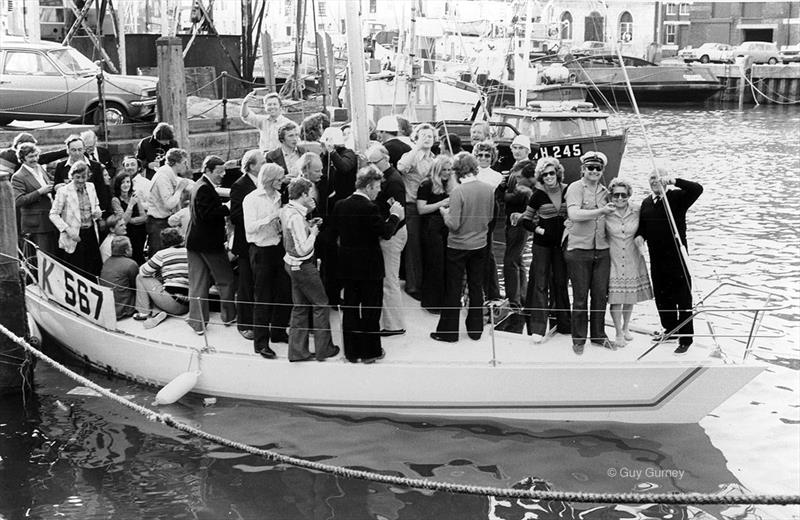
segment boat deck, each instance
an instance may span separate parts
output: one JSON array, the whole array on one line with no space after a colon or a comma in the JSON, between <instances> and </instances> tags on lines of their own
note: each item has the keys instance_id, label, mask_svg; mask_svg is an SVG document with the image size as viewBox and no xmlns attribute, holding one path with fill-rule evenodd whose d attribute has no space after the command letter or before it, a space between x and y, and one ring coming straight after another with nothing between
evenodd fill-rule
<instances>
[{"instance_id":1,"label":"boat deck","mask_svg":"<svg viewBox=\"0 0 800 520\"><path fill-rule=\"evenodd\" d=\"M464 326L466 311L462 311L460 339L457 343L438 342L429 337L430 332L435 331L439 316L422 309L417 301L404 294L406 334L381 339L387 356L378 363L412 364L417 363L450 365L455 364L491 364L493 357L493 342L496 364L555 364L580 362L617 364L624 363L637 363L636 359L654 344L648 334L633 332L634 340L621 349L612 351L587 343L583 356L576 356L571 349L571 336L556 333L540 344L535 344L527 333L519 334L495 330L493 340L490 325L486 325L481 339L477 341L468 338ZM205 336L196 336L182 318L171 317L153 329L146 330L141 322L130 319L121 320L117 326L121 332L148 340L196 348L211 347L215 352L251 355L256 360L267 362L287 361L287 343L273 343L269 346L278 354L278 360L265 360L253 352L253 344L239 334L235 325L224 327L218 313L212 313ZM711 364L722 360L711 355L716 349L707 338L697 338L687 354L680 356L673 354L677 342L662 343L638 363ZM330 317L335 345L343 346L339 312L331 310ZM326 363L348 363L341 354ZM613 339L615 329L607 324L606 333ZM309 345L313 352L313 335ZM700 331L700 325L696 323L696 329Z\"/></svg>"}]
</instances>

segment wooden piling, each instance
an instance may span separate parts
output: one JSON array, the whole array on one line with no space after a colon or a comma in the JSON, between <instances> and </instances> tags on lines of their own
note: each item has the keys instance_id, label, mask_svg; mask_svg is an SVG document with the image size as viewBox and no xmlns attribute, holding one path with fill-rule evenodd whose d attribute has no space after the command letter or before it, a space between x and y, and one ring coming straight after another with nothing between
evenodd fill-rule
<instances>
[{"instance_id":1,"label":"wooden piling","mask_svg":"<svg viewBox=\"0 0 800 520\"><path fill-rule=\"evenodd\" d=\"M16 215L14 196L10 181L10 174L0 172L0 310L0 323L15 334L22 337L26 336L27 322L23 288L21 281L17 252ZM32 364L28 361L29 356L24 349L3 334L0 334L0 395L19 393L30 389L32 382Z\"/></svg>"},{"instance_id":2,"label":"wooden piling","mask_svg":"<svg viewBox=\"0 0 800 520\"><path fill-rule=\"evenodd\" d=\"M174 127L176 140L180 148L187 148L189 144L189 137L186 100L187 98L182 50L182 42L180 38L174 37L161 37L156 40L159 82L159 96L161 112L161 120L169 123Z\"/></svg>"},{"instance_id":3,"label":"wooden piling","mask_svg":"<svg viewBox=\"0 0 800 520\"><path fill-rule=\"evenodd\" d=\"M361 29L361 22L358 3L352 2L345 2L345 20L347 36L348 60L348 76L347 80L350 97L350 108L352 119L352 124L356 153L365 153L369 141L368 116L366 97L366 79L364 50Z\"/></svg>"}]
</instances>

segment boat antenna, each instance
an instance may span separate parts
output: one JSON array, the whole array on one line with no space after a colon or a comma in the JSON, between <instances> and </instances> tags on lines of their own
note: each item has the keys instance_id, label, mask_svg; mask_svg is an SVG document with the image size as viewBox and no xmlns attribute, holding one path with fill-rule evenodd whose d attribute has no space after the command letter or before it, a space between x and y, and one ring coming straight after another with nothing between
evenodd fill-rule
<instances>
[{"instance_id":1,"label":"boat antenna","mask_svg":"<svg viewBox=\"0 0 800 520\"><path fill-rule=\"evenodd\" d=\"M616 51L624 77L629 96L636 115L636 118L642 132L654 172L658 172L659 168L656 162L654 153L636 100L622 54L620 45L616 45ZM662 198L664 203L666 213L675 244L678 249L681 261L681 265L687 284L690 284L690 267L688 251L682 241L666 193L666 187L662 187L664 193Z\"/></svg>"}]
</instances>

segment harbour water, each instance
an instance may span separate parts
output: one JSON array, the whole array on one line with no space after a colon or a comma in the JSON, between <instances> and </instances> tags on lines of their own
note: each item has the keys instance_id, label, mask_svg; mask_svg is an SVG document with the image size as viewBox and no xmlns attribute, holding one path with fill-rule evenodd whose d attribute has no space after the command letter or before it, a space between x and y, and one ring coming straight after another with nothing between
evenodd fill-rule
<instances>
[{"instance_id":1,"label":"harbour water","mask_svg":"<svg viewBox=\"0 0 800 520\"><path fill-rule=\"evenodd\" d=\"M225 399L206 407L200 397L190 396L162 410L203 429L248 444L330 464L384 473L506 488L527 476L540 477L556 490L603 492L715 492L796 493L800 487L800 341L798 295L800 280L800 239L797 226L800 209L800 107L772 107L738 110L690 109L645 109L643 117L653 151L677 175L701 182L706 191L690 212L689 234L694 276L700 289L710 288L717 278L730 278L780 294L793 303L790 308L765 318L762 329L784 337L759 341L754 356L768 364L767 370L697 425L642 425L570 423L503 424L444 420L435 422L323 414ZM370 482L349 480L281 465L219 447L152 422L102 398L76 393L76 384L40 362L36 370L37 396L24 407L10 398L0 402L0 518L133 519L143 518L208 519L436 519L523 518L526 511L538 518L800 518L797 507L649 507L503 503L488 498L403 489ZM644 197L651 163L640 128L633 126L621 172L634 182L636 199ZM141 404L151 405L156 389L91 372L83 372L97 382ZM635 310L636 325L653 329L657 322L652 303ZM635 125L633 114L619 114L617 121Z\"/></svg>"}]
</instances>

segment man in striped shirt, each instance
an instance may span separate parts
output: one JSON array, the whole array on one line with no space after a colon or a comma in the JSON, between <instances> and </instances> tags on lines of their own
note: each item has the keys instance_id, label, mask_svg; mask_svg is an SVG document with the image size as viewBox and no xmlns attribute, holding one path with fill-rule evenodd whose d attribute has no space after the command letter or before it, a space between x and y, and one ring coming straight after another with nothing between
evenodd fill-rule
<instances>
[{"instance_id":1,"label":"man in striped shirt","mask_svg":"<svg viewBox=\"0 0 800 520\"><path fill-rule=\"evenodd\" d=\"M188 313L188 291L189 287L187 250L183 245L183 238L179 230L174 228L168 228L161 231L160 238L164 248L155 254L139 268L139 273L136 278L136 313L133 319L145 321L144 328L151 328L159 324L169 315L182 315ZM151 317L151 304L160 310L155 316Z\"/></svg>"}]
</instances>

